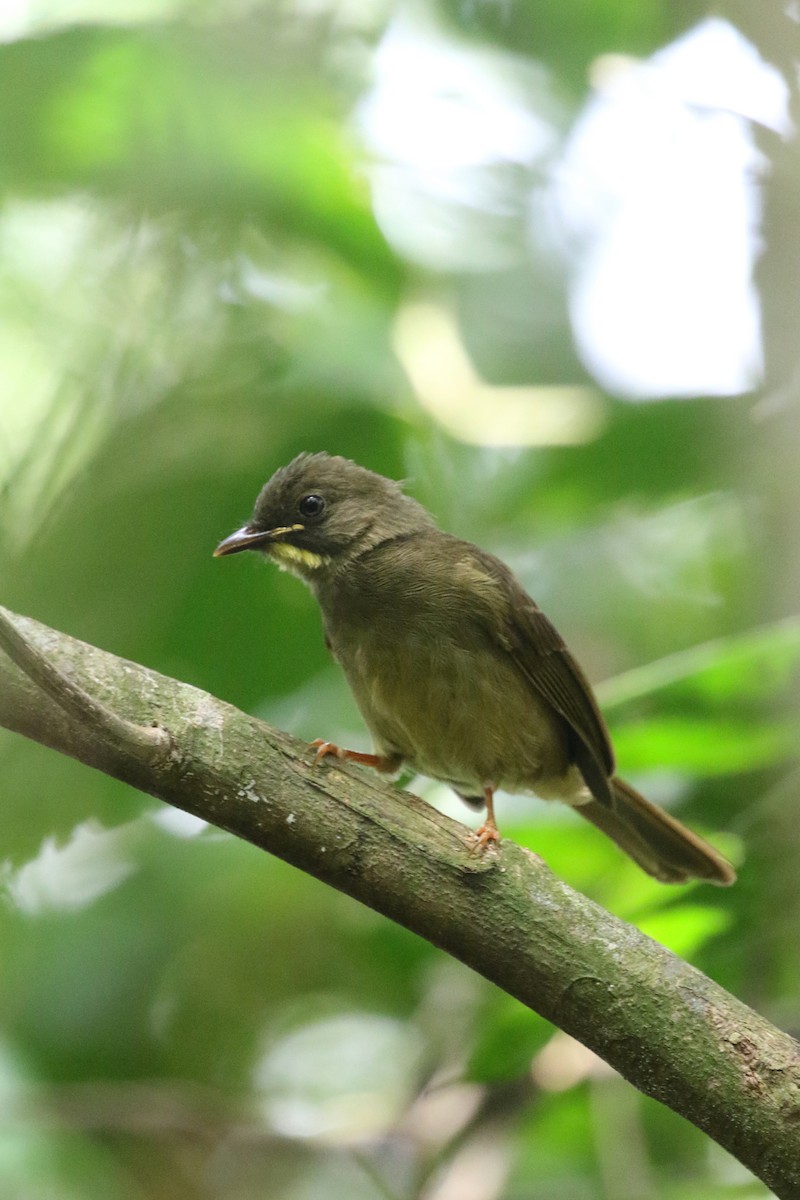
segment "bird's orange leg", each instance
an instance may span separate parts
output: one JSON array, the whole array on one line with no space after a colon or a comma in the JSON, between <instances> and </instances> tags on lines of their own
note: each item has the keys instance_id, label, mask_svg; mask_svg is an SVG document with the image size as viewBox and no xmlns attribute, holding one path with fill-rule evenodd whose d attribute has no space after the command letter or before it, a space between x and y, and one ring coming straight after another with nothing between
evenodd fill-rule
<instances>
[{"instance_id":1,"label":"bird's orange leg","mask_svg":"<svg viewBox=\"0 0 800 1200\"><path fill-rule=\"evenodd\" d=\"M333 756L341 760L350 761L365 765L384 773L393 773L400 767L402 760L401 755L384 756L354 751L342 748L332 742L321 739L317 739L310 744L310 749L315 749L314 765L318 764L322 759L328 756Z\"/></svg>"},{"instance_id":2,"label":"bird's orange leg","mask_svg":"<svg viewBox=\"0 0 800 1200\"><path fill-rule=\"evenodd\" d=\"M475 843L472 851L484 850L490 842L499 843L500 837L495 818L493 801L494 795L494 787L490 783L484 786L483 792L486 808L486 819L475 834Z\"/></svg>"}]
</instances>

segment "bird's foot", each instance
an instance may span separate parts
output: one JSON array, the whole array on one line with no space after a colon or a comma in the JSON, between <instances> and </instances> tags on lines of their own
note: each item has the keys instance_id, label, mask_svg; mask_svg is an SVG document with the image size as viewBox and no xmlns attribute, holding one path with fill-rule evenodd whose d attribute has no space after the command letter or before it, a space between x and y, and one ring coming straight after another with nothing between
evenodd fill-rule
<instances>
[{"instance_id":1,"label":"bird's foot","mask_svg":"<svg viewBox=\"0 0 800 1200\"><path fill-rule=\"evenodd\" d=\"M490 843L499 844L500 840L500 835L496 825L487 821L476 831L471 834L471 842L470 853L476 853L483 852Z\"/></svg>"},{"instance_id":2,"label":"bird's foot","mask_svg":"<svg viewBox=\"0 0 800 1200\"><path fill-rule=\"evenodd\" d=\"M494 785L488 782L483 789L483 797L486 808L486 820L472 836L472 845L469 853L483 852L490 843L500 843L500 837L494 814Z\"/></svg>"},{"instance_id":3,"label":"bird's foot","mask_svg":"<svg viewBox=\"0 0 800 1200\"><path fill-rule=\"evenodd\" d=\"M390 773L396 771L400 764L399 756L390 757L354 751L343 748L332 742L321 739L317 739L310 744L309 749L315 750L314 765L317 765L325 757L332 756L345 761L350 761L365 765L382 772Z\"/></svg>"},{"instance_id":4,"label":"bird's foot","mask_svg":"<svg viewBox=\"0 0 800 1200\"><path fill-rule=\"evenodd\" d=\"M317 765L324 757L331 756L344 759L346 755L346 751L334 743L323 739L316 739L309 744L309 750L314 750L314 765Z\"/></svg>"}]
</instances>

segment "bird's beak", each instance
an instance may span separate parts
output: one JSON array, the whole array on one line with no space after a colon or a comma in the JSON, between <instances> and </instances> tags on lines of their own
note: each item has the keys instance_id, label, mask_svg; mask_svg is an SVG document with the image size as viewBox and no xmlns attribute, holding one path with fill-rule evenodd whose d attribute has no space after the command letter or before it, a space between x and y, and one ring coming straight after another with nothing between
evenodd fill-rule
<instances>
[{"instance_id":1,"label":"bird's beak","mask_svg":"<svg viewBox=\"0 0 800 1200\"><path fill-rule=\"evenodd\" d=\"M296 524L295 525L268 530L258 529L250 525L246 525L233 533L219 543L213 552L213 557L220 557L251 549L258 549L270 542L276 541L287 534L303 529L304 525Z\"/></svg>"}]
</instances>

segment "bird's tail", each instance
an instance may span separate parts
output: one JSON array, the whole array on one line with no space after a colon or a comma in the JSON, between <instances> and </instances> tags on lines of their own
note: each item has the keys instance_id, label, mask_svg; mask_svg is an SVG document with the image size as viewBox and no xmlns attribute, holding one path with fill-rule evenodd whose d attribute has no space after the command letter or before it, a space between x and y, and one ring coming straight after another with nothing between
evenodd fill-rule
<instances>
[{"instance_id":1,"label":"bird's tail","mask_svg":"<svg viewBox=\"0 0 800 1200\"><path fill-rule=\"evenodd\" d=\"M609 836L650 875L665 883L683 883L694 878L722 886L729 886L737 879L734 869L712 846L664 811L647 800L621 779L615 778L610 781L614 802L613 809L595 800L575 807L576 811Z\"/></svg>"}]
</instances>

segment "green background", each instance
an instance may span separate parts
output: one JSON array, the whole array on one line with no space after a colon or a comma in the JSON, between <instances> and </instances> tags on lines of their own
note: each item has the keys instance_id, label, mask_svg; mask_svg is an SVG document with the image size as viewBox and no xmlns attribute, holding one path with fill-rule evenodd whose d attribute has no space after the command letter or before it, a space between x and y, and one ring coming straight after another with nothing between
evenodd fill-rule
<instances>
[{"instance_id":1,"label":"green background","mask_svg":"<svg viewBox=\"0 0 800 1200\"><path fill-rule=\"evenodd\" d=\"M655 0L475 3L96 2L29 5L0 48L0 603L209 691L299 735L369 747L354 705L324 649L314 600L296 581L250 557L212 561L213 545L246 519L263 480L300 450L328 449L399 479L451 530L503 556L566 637L599 689L625 775L711 838L741 869L735 889L659 887L567 811L516 797L497 802L502 833L537 850L561 877L674 949L786 1029L800 1030L800 835L794 669L798 660L797 212L800 178L796 143L754 125L761 155L758 283L765 359L763 387L737 396L632 399L609 394L581 363L567 312L571 272L584 253L529 222L591 93L591 67L605 55L649 56L703 20L711 5ZM682 1119L646 1099L539 1018L412 935L261 853L56 754L0 730L0 842L5 900L0 913L0 1193L25 1200L204 1198L459 1200L706 1200L768 1192ZM386 29L413 17L432 46L466 53L476 77L508 83L550 125L552 145L540 162L478 164L470 182L502 203L439 200L403 241L375 219L370 182L377 167L398 206L411 184L367 143L362 116ZM441 318L481 381L446 420L431 409L408 364L409 312L423 333ZM714 5L792 85L799 30L777 4ZM496 421L513 385L527 415L523 439L497 435ZM467 822L472 816L441 787L419 780L419 792ZM414 246L440 230L453 252L437 263ZM547 433L554 418L567 422L561 444Z\"/></svg>"}]
</instances>

